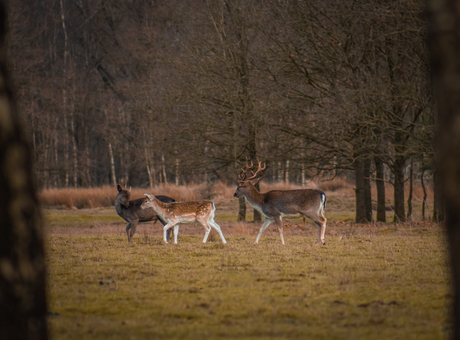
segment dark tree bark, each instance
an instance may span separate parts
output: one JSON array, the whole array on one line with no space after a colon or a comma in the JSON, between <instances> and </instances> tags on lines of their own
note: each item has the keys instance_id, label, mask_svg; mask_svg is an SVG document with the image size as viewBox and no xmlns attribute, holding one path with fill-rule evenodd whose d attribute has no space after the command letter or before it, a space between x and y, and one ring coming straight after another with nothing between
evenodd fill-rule
<instances>
[{"instance_id":1,"label":"dark tree bark","mask_svg":"<svg viewBox=\"0 0 460 340\"><path fill-rule=\"evenodd\" d=\"M445 215L445 210L443 202L442 189L442 179L440 176L439 169L435 169L433 176L434 188L433 187L434 193L434 199L433 216L432 221L435 222L441 222L445 221L446 216Z\"/></svg>"},{"instance_id":2,"label":"dark tree bark","mask_svg":"<svg viewBox=\"0 0 460 340\"><path fill-rule=\"evenodd\" d=\"M356 202L356 220L355 218L356 223L365 223L369 221L366 212L366 186L364 177L364 164L363 160L357 159L354 163L354 168L356 180L355 184L356 186L355 190Z\"/></svg>"},{"instance_id":3,"label":"dark tree bark","mask_svg":"<svg viewBox=\"0 0 460 340\"><path fill-rule=\"evenodd\" d=\"M394 221L395 223L399 222L403 222L406 220L405 213L404 188L404 174L403 169L405 161L405 157L397 157L393 166L393 173L395 178L394 183L394 198L395 212Z\"/></svg>"},{"instance_id":4,"label":"dark tree bark","mask_svg":"<svg viewBox=\"0 0 460 340\"><path fill-rule=\"evenodd\" d=\"M255 209L254 210L254 223L259 222L261 222L262 218L261 213ZM260 186L259 182L257 182L254 187L260 192Z\"/></svg>"},{"instance_id":5,"label":"dark tree bark","mask_svg":"<svg viewBox=\"0 0 460 340\"><path fill-rule=\"evenodd\" d=\"M31 152L20 126L6 67L5 52L6 16L4 4L0 0L0 168L0 228L2 237L0 237L0 339L47 339L45 279L45 265L40 212L32 178Z\"/></svg>"},{"instance_id":6,"label":"dark tree bark","mask_svg":"<svg viewBox=\"0 0 460 340\"><path fill-rule=\"evenodd\" d=\"M363 165L364 187L364 195L365 213L366 219L368 222L372 221L372 198L371 194L370 175L370 168L371 162L368 158L363 161Z\"/></svg>"},{"instance_id":7,"label":"dark tree bark","mask_svg":"<svg viewBox=\"0 0 460 340\"><path fill-rule=\"evenodd\" d=\"M441 2L434 0L428 0L428 19L430 31L429 45L430 43L432 75L435 97L438 109L438 126L437 143L439 159L438 170L435 174L435 184L438 178L442 184L442 192L445 204L446 218L446 230L450 256L453 290L454 294L453 313L452 321L454 328L452 339L460 339L460 194L460 85L460 12L458 11L460 4L459 0L448 0Z\"/></svg>"},{"instance_id":8,"label":"dark tree bark","mask_svg":"<svg viewBox=\"0 0 460 340\"><path fill-rule=\"evenodd\" d=\"M423 169L421 175L421 184L424 195L423 197L422 208L422 220L425 221L425 215L426 205L427 195L426 188L424 182L424 177L425 169Z\"/></svg>"},{"instance_id":9,"label":"dark tree bark","mask_svg":"<svg viewBox=\"0 0 460 340\"><path fill-rule=\"evenodd\" d=\"M409 195L407 203L408 207L407 218L408 221L411 221L412 216L412 206L413 188L413 160L411 157L410 165L409 184Z\"/></svg>"},{"instance_id":10,"label":"dark tree bark","mask_svg":"<svg viewBox=\"0 0 460 340\"><path fill-rule=\"evenodd\" d=\"M245 222L246 210L246 201L244 196L243 196L238 199L239 205L238 216L237 221L240 222Z\"/></svg>"},{"instance_id":11,"label":"dark tree bark","mask_svg":"<svg viewBox=\"0 0 460 340\"><path fill-rule=\"evenodd\" d=\"M380 159L376 158L375 160L376 174L377 204L377 214L376 219L380 222L386 222L386 214L385 207L386 201L385 196L385 192L384 169L384 163Z\"/></svg>"}]
</instances>

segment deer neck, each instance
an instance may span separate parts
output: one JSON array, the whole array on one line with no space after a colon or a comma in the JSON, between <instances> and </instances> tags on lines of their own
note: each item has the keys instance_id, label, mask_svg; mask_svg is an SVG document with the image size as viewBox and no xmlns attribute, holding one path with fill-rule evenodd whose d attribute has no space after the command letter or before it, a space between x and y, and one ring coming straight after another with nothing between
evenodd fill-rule
<instances>
[{"instance_id":1,"label":"deer neck","mask_svg":"<svg viewBox=\"0 0 460 340\"><path fill-rule=\"evenodd\" d=\"M127 208L122 205L119 201L119 200L116 199L115 202L115 207L116 211L120 216L124 215L124 211L125 212Z\"/></svg>"},{"instance_id":2,"label":"deer neck","mask_svg":"<svg viewBox=\"0 0 460 340\"><path fill-rule=\"evenodd\" d=\"M251 182L245 195L246 200L253 206L261 207L263 202L264 194L260 193L254 186Z\"/></svg>"},{"instance_id":3,"label":"deer neck","mask_svg":"<svg viewBox=\"0 0 460 340\"><path fill-rule=\"evenodd\" d=\"M165 216L168 209L168 203L165 203L161 201L154 196L153 196L154 198L152 202L153 204L153 208L158 215L164 220L166 216Z\"/></svg>"}]
</instances>

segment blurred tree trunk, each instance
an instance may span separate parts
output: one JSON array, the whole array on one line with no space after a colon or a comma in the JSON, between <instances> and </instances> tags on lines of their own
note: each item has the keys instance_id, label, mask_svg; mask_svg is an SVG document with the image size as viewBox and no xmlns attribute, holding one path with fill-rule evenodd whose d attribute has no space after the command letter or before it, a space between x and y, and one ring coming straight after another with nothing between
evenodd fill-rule
<instances>
[{"instance_id":1,"label":"blurred tree trunk","mask_svg":"<svg viewBox=\"0 0 460 340\"><path fill-rule=\"evenodd\" d=\"M454 327L452 339L460 339L460 194L460 84L460 37L459 33L460 21L460 0L448 0L441 2L434 0L428 0L428 14L431 60L433 85L438 111L438 122L437 147L439 155L438 169L435 173L435 194L436 192L436 183L442 183L442 193L445 204L446 218L446 231L450 255L452 279L452 288L454 293L453 314L451 321ZM442 215L442 209L438 208L438 217Z\"/></svg>"},{"instance_id":2,"label":"blurred tree trunk","mask_svg":"<svg viewBox=\"0 0 460 340\"><path fill-rule=\"evenodd\" d=\"M20 126L7 73L4 39L6 31L6 15L4 5L0 0L0 145L0 213L0 228L2 237L0 239L0 339L47 339L47 331L46 314L47 310L46 297L46 279L41 217L38 202L33 183L31 153Z\"/></svg>"},{"instance_id":3,"label":"blurred tree trunk","mask_svg":"<svg viewBox=\"0 0 460 340\"><path fill-rule=\"evenodd\" d=\"M385 206L386 202L385 193L384 168L384 164L379 158L375 158L376 175L377 203L377 213L376 220L382 222L386 222L386 213Z\"/></svg>"}]
</instances>

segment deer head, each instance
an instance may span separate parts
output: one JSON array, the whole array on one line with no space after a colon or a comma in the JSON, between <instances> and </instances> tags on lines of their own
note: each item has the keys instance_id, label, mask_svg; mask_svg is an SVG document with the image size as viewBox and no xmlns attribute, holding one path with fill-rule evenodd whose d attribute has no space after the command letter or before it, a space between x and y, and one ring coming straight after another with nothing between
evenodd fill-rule
<instances>
[{"instance_id":1,"label":"deer head","mask_svg":"<svg viewBox=\"0 0 460 340\"><path fill-rule=\"evenodd\" d=\"M258 169L254 172L253 170L254 164L248 157L246 160L246 168L242 168L242 172L239 176L237 189L234 194L234 197L240 197L247 194L250 190L254 189L254 185L261 179L261 177L257 178L257 175L266 168L266 164L261 168L262 162L258 160Z\"/></svg>"},{"instance_id":2,"label":"deer head","mask_svg":"<svg viewBox=\"0 0 460 340\"><path fill-rule=\"evenodd\" d=\"M130 207L129 206L130 195L130 191L125 190L119 185L117 185L118 195L117 193L116 201L117 199L120 203L122 205L126 208Z\"/></svg>"}]
</instances>

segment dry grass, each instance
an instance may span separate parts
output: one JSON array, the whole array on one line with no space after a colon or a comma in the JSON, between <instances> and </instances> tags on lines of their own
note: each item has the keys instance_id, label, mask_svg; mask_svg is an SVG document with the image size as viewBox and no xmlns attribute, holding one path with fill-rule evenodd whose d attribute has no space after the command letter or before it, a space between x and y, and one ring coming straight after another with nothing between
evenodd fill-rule
<instances>
[{"instance_id":1,"label":"dry grass","mask_svg":"<svg viewBox=\"0 0 460 340\"><path fill-rule=\"evenodd\" d=\"M99 235L47 236L50 310L54 316L50 318L52 339L216 339L227 338L250 339L448 339L450 327L447 311L452 298L449 290L450 280L446 264L445 244L439 227L424 230L400 232L377 232L371 238L367 235L352 235L328 238L326 247L312 246L315 238L292 236L286 246L280 246L277 236L264 237L258 247L252 246L253 236L227 236L228 243L225 247L218 239L205 245L200 244L202 236L181 236L179 245L164 245L159 238L140 235L129 245L123 236Z\"/></svg>"},{"instance_id":2,"label":"dry grass","mask_svg":"<svg viewBox=\"0 0 460 340\"><path fill-rule=\"evenodd\" d=\"M108 186L93 188L86 188L48 189L42 190L39 195L42 206L49 208L63 208L80 209L102 207L113 206L117 192L116 187ZM189 201L205 199L208 191L205 185L176 186L171 184L162 184L152 190L143 188L131 188L131 195L132 199L144 197L144 193L152 193L156 195L166 195L174 198L179 201Z\"/></svg>"},{"instance_id":3,"label":"dry grass","mask_svg":"<svg viewBox=\"0 0 460 340\"><path fill-rule=\"evenodd\" d=\"M163 244L161 224L143 224L138 227L132 244L128 244L125 232L126 223L116 213L113 207L85 209L45 209L49 276L50 323L52 339L213 339L228 338L251 339L370 339L448 339L451 327L447 312L452 300L445 241L441 227L427 222L414 222L396 225L379 223L360 225L354 223L354 195L352 186L330 181L326 191L323 181L316 184L328 194L326 246L313 246L319 230L308 221L305 226L301 220L291 220L285 223L285 246L281 246L276 228L271 226L264 234L258 246L252 246L261 224L236 222L238 203L233 197L234 187L224 185L185 187L165 186L154 190L154 194L166 194L183 200L210 198L216 201L217 209L216 219L228 241L224 246L213 230L206 245L200 244L205 230L195 223L180 226L179 245ZM106 186L99 194L102 200L115 197L116 189ZM299 188L291 185L262 185L262 190ZM68 191L72 206L77 206L77 191ZM142 197L146 189L133 189L133 197ZM87 189L94 201L99 189ZM252 219L252 209L248 209L248 220ZM420 205L420 197L413 201ZM56 195L66 197L57 191Z\"/></svg>"},{"instance_id":4,"label":"dry grass","mask_svg":"<svg viewBox=\"0 0 460 340\"><path fill-rule=\"evenodd\" d=\"M47 208L61 208L80 209L113 206L117 191L115 187L109 186L102 186L104 187L90 188L46 189L41 191L39 195L42 205ZM236 186L228 186L220 182L212 185L202 184L198 185L178 186L171 184L162 184L156 187L152 190L148 188L132 188L132 198L144 197L144 193L152 193L156 195L166 195L174 198L178 201L188 201L208 199L215 200L232 199ZM280 183L261 183L261 191L264 192L272 190L290 190L306 188L321 189L327 193L342 196L354 196L354 185L344 178L335 178L332 180L323 179L310 182L304 187L292 184ZM423 193L421 185L414 185L413 194L414 199L422 199ZM386 184L386 197L392 200L394 191L392 184ZM433 190L431 186L427 186L428 200L433 200ZM376 198L376 191L374 186L372 192L374 201ZM409 188L406 184L406 198L409 194Z\"/></svg>"}]
</instances>

